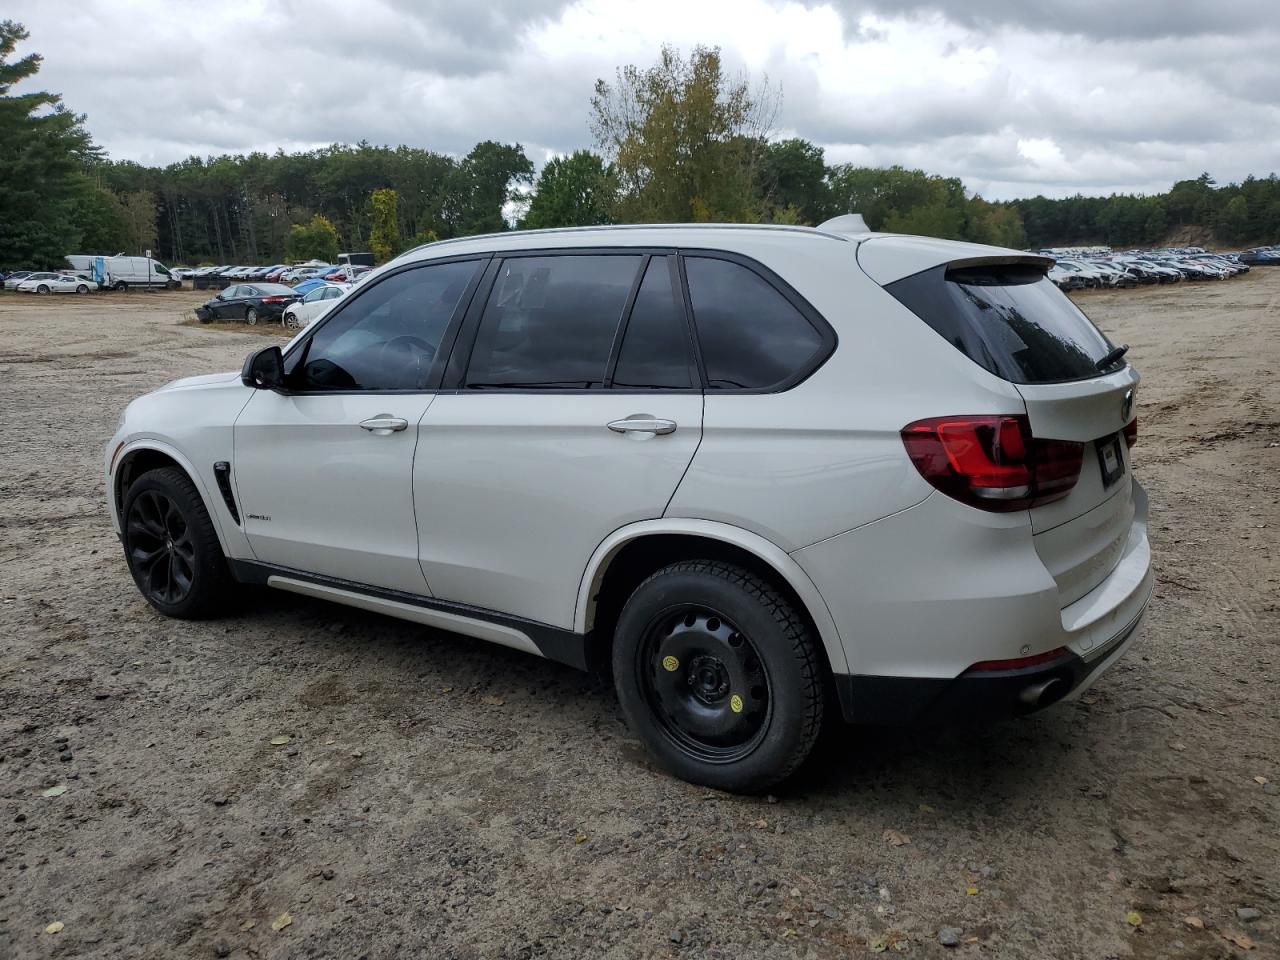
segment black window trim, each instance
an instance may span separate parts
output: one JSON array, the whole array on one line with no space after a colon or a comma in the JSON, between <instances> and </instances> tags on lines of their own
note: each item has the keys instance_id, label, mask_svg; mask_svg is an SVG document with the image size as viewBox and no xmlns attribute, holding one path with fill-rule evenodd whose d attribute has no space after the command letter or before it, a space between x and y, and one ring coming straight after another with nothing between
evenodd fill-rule
<instances>
[{"instance_id":1,"label":"black window trim","mask_svg":"<svg viewBox=\"0 0 1280 960\"><path fill-rule=\"evenodd\" d=\"M605 376L611 375L616 361L616 353L620 348L620 332L628 322L649 260L657 256L673 257L675 248L612 246L587 246L581 247L527 248L494 252L493 259L475 296L455 343L439 392L468 395L475 394L529 395L598 394L607 391L617 394L651 394L668 391L641 388L616 389L603 385L591 387L549 388L513 386L494 387L479 390L466 388L466 378L484 310L502 265L506 260L563 256L598 256L613 255L639 257L641 262L616 326ZM700 392L700 386L669 392L690 393Z\"/></svg>"},{"instance_id":2,"label":"black window trim","mask_svg":"<svg viewBox=\"0 0 1280 960\"><path fill-rule=\"evenodd\" d=\"M453 341L451 353L438 392L464 394L500 392L504 394L546 395L609 392L624 395L711 393L716 395L767 394L786 392L804 382L826 363L838 345L838 334L822 314L773 270L750 256L717 248L621 246L611 245L516 249L490 252L491 261L471 299L470 306ZM667 257L678 304L682 305L696 369L694 385L688 388L617 388L610 385L588 388L535 388L505 387L479 391L465 389L465 377L483 311L504 260L530 257L640 255L645 259L635 281L615 334L606 375L611 381L621 344L650 258ZM692 309L684 261L686 256L726 260L752 271L790 303L819 334L821 343L817 351L791 376L775 384L757 388L710 388Z\"/></svg>"},{"instance_id":3,"label":"black window trim","mask_svg":"<svg viewBox=\"0 0 1280 960\"><path fill-rule=\"evenodd\" d=\"M690 316L685 299L678 258L675 251L671 250L664 253L657 252L647 255L615 335L615 344L610 356L604 388L620 395L637 395L701 393L705 386L705 379L702 373ZM613 383L626 333L629 329L639 292L651 263L659 258L664 260L671 286L685 331L688 349L687 358L689 365L690 385L686 387L617 387Z\"/></svg>"},{"instance_id":4,"label":"black window trim","mask_svg":"<svg viewBox=\"0 0 1280 960\"><path fill-rule=\"evenodd\" d=\"M707 395L775 394L788 391L804 382L826 363L838 346L838 335L827 319L797 291L770 268L752 257L721 249L681 247L678 251L680 278L687 314L694 337L695 354ZM790 376L772 385L750 388L737 387L713 388L709 385L690 294L685 262L687 257L717 259L736 264L756 274L760 279L773 288L818 332L821 342L817 350Z\"/></svg>"},{"instance_id":5,"label":"black window trim","mask_svg":"<svg viewBox=\"0 0 1280 960\"><path fill-rule=\"evenodd\" d=\"M367 282L344 298L307 328L307 333L286 351L284 357L286 369L296 355L299 363L304 361L312 340L321 329L366 294L391 278L417 269L454 263L471 262L489 265L475 271L446 326L424 387L407 389L347 389L335 390L303 389L288 387L279 392L292 396L391 395L407 394L418 395L438 393L458 334L464 323L476 292L492 264L493 253L472 253L414 261L382 274L371 282Z\"/></svg>"}]
</instances>

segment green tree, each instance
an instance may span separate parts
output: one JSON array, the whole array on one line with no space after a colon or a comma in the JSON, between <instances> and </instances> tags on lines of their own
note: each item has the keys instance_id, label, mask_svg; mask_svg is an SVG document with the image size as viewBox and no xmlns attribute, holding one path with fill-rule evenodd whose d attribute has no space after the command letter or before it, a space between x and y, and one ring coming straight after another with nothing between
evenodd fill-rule
<instances>
[{"instance_id":1,"label":"green tree","mask_svg":"<svg viewBox=\"0 0 1280 960\"><path fill-rule=\"evenodd\" d=\"M835 211L861 213L870 228L954 239L965 237L968 203L962 182L956 178L946 178L897 166L881 169L843 165L831 169L830 190Z\"/></svg>"},{"instance_id":2,"label":"green tree","mask_svg":"<svg viewBox=\"0 0 1280 960\"><path fill-rule=\"evenodd\" d=\"M776 222L816 224L827 218L831 211L831 199L823 148L805 140L793 138L764 145L758 175L758 189L769 220Z\"/></svg>"},{"instance_id":3,"label":"green tree","mask_svg":"<svg viewBox=\"0 0 1280 960\"><path fill-rule=\"evenodd\" d=\"M506 213L508 205L519 198L518 186L531 184L533 180L533 166L519 144L504 144L493 141L485 141L476 145L451 173L449 194L444 216L445 224L450 236L498 232L509 228Z\"/></svg>"},{"instance_id":4,"label":"green tree","mask_svg":"<svg viewBox=\"0 0 1280 960\"><path fill-rule=\"evenodd\" d=\"M98 155L80 117L65 109L58 95L42 91L14 93L13 87L37 74L42 58L34 52L16 60L12 59L18 44L30 36L22 25L6 19L0 22L0 185L0 266L54 266L79 245L84 232L75 219L80 205L92 199L92 185L84 173L86 164Z\"/></svg>"},{"instance_id":5,"label":"green tree","mask_svg":"<svg viewBox=\"0 0 1280 960\"><path fill-rule=\"evenodd\" d=\"M598 79L591 102L591 128L597 144L618 175L622 194L618 213L624 219L639 222L705 220L736 221L760 220L763 211L755 190L755 174L775 111L776 99L767 87L754 92L746 79L726 76L718 48L696 47L686 60L674 47L663 46L658 63L645 69L630 64L618 70L613 84Z\"/></svg>"},{"instance_id":6,"label":"green tree","mask_svg":"<svg viewBox=\"0 0 1280 960\"><path fill-rule=\"evenodd\" d=\"M290 260L302 260L317 259L332 263L337 259L339 243L338 232L333 223L323 215L316 213L308 224L296 224L291 227L286 244L286 253Z\"/></svg>"},{"instance_id":7,"label":"green tree","mask_svg":"<svg viewBox=\"0 0 1280 960\"><path fill-rule=\"evenodd\" d=\"M397 218L398 196L394 189L384 188L372 192L370 199L371 213L370 248L378 262L387 262L401 250L401 240Z\"/></svg>"},{"instance_id":8,"label":"green tree","mask_svg":"<svg viewBox=\"0 0 1280 960\"><path fill-rule=\"evenodd\" d=\"M1214 227L1216 234L1226 240L1236 242L1246 239L1248 235L1249 225L1249 215L1248 204L1244 196L1236 196L1225 205L1215 218Z\"/></svg>"},{"instance_id":9,"label":"green tree","mask_svg":"<svg viewBox=\"0 0 1280 960\"><path fill-rule=\"evenodd\" d=\"M617 179L600 156L589 151L580 150L566 157L552 158L543 168L536 183L535 192L520 226L528 229L605 224L612 222L618 189Z\"/></svg>"}]
</instances>

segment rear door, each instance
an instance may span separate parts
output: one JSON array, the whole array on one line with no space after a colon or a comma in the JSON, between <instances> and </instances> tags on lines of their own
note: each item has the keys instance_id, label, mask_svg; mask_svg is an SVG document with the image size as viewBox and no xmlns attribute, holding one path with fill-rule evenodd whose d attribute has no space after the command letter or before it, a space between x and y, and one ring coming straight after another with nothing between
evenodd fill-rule
<instances>
[{"instance_id":1,"label":"rear door","mask_svg":"<svg viewBox=\"0 0 1280 960\"><path fill-rule=\"evenodd\" d=\"M629 523L661 517L700 441L702 422L702 395L673 260L666 253L546 253L507 257L493 265L451 361L454 390L442 392L421 420L413 483L423 571L435 596L565 627L571 626L578 587L591 553L614 530Z\"/></svg>"}]
</instances>

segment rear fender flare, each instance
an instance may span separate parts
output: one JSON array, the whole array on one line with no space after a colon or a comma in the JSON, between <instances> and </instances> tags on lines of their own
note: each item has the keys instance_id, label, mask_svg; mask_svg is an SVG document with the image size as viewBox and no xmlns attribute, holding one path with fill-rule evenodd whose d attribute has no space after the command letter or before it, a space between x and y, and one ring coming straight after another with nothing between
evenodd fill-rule
<instances>
[{"instance_id":1,"label":"rear fender flare","mask_svg":"<svg viewBox=\"0 0 1280 960\"><path fill-rule=\"evenodd\" d=\"M665 518L634 523L614 531L594 551L586 567L577 596L573 629L577 634L585 634L594 615L595 598L611 561L626 544L647 536L662 534L693 536L724 542L745 550L766 564L790 586L800 600L816 628L827 655L832 672L836 674L849 673L848 660L838 629L824 600L812 581L796 561L781 548L757 534L730 524L698 519Z\"/></svg>"}]
</instances>

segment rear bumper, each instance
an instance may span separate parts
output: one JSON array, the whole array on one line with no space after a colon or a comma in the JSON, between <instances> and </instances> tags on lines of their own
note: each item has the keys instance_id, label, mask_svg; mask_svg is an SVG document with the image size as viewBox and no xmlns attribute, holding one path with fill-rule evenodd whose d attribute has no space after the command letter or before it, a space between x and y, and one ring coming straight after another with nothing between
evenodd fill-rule
<instances>
[{"instance_id":1,"label":"rear bumper","mask_svg":"<svg viewBox=\"0 0 1280 960\"><path fill-rule=\"evenodd\" d=\"M1023 669L1004 671L967 671L954 679L849 675L834 677L844 719L851 723L917 726L984 722L1032 713L1065 699L1078 697L1140 638L1146 610L1135 621L1114 637L1089 660L1070 651L1051 663Z\"/></svg>"},{"instance_id":2,"label":"rear bumper","mask_svg":"<svg viewBox=\"0 0 1280 960\"><path fill-rule=\"evenodd\" d=\"M1060 588L1038 554L1025 518L997 514L955 513L963 506L940 494L895 515L800 550L793 555L821 593L842 636L851 673L834 677L845 719L855 723L915 724L957 719L984 719L1030 712L1083 691L1137 639L1154 584L1147 530L1147 497L1135 481L1130 532L1110 573L1094 588L1064 608ZM973 664L1038 656L1062 649L1058 658L1026 669L996 672L971 670Z\"/></svg>"}]
</instances>

